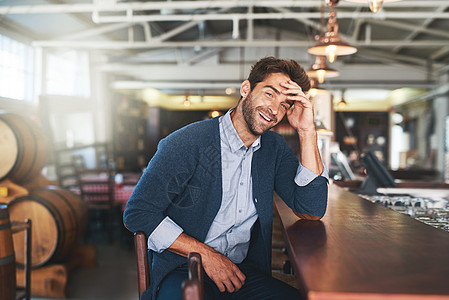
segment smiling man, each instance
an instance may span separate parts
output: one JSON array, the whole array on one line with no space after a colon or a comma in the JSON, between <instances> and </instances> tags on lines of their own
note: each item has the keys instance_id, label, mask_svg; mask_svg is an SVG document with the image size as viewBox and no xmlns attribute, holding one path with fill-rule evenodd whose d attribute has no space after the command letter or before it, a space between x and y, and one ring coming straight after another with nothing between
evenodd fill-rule
<instances>
[{"instance_id":1,"label":"smiling man","mask_svg":"<svg viewBox=\"0 0 449 300\"><path fill-rule=\"evenodd\" d=\"M223 116L189 125L173 133L160 142L157 153L152 159L128 202L124 215L125 224L130 231L143 231L148 235L151 281L149 289L142 295L142 299L181 299L181 284L187 278L186 257L191 251L201 253L205 274L205 299L300 299L300 293L290 286L271 277L271 246L273 199L273 191L277 193L300 218L319 220L325 213L327 202L327 188L328 176L321 159L317 144L317 136L314 124L313 107L305 93L310 87L309 80L303 69L294 61L268 57L260 60L253 67L247 80L242 83L240 91L241 97L237 107L231 109ZM282 137L270 130L282 120L286 114L289 123L298 133L300 145L300 163Z\"/></svg>"}]
</instances>

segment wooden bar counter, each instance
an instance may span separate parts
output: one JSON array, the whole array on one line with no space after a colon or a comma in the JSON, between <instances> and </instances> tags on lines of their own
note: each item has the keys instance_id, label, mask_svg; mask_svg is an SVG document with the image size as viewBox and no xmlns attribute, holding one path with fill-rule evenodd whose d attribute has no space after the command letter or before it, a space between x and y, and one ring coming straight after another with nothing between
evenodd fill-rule
<instances>
[{"instance_id":1,"label":"wooden bar counter","mask_svg":"<svg viewBox=\"0 0 449 300\"><path fill-rule=\"evenodd\" d=\"M449 233L417 221L408 216L363 199L352 193L348 192L334 184L330 184L328 206L326 214L321 221L300 220L276 195L274 201L282 222L290 259L297 279L307 299L337 299L342 300L371 299L449 299Z\"/></svg>"}]
</instances>

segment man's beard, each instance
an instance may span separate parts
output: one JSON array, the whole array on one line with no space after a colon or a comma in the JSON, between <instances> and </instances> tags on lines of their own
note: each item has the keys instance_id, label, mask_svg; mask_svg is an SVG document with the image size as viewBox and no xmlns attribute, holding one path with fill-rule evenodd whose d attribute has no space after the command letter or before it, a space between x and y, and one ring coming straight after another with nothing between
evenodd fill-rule
<instances>
[{"instance_id":1,"label":"man's beard","mask_svg":"<svg viewBox=\"0 0 449 300\"><path fill-rule=\"evenodd\" d=\"M243 115L248 127L248 128L253 135L257 136L261 135L265 132L274 127L277 123L277 118L270 112L262 107L263 106L254 107L253 102L252 91L247 97L247 98L243 100L242 109ZM256 127L258 123L256 119L260 117L259 112L257 111L261 111L265 115L269 117L273 122L271 126L269 126L264 130L260 129L259 131Z\"/></svg>"}]
</instances>

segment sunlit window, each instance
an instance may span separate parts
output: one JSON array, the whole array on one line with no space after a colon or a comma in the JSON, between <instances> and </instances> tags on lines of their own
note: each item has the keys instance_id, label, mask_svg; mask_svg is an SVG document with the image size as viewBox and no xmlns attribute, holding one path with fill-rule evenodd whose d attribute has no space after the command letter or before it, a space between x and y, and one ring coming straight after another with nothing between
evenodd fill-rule
<instances>
[{"instance_id":1,"label":"sunlit window","mask_svg":"<svg viewBox=\"0 0 449 300\"><path fill-rule=\"evenodd\" d=\"M90 97L90 91L89 61L87 52L70 50L70 51L54 53L49 53L47 57L47 71L46 90L47 94L84 97Z\"/></svg>"},{"instance_id":2,"label":"sunlit window","mask_svg":"<svg viewBox=\"0 0 449 300\"><path fill-rule=\"evenodd\" d=\"M0 35L0 97L10 98L11 99L32 101L33 96L33 88L34 54L32 47L12 39L4 35Z\"/></svg>"}]
</instances>

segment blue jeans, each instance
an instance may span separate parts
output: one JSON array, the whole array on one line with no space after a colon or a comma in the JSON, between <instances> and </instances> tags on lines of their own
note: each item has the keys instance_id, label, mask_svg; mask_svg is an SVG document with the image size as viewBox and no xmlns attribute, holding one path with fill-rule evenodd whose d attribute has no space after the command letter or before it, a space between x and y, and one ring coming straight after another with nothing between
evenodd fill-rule
<instances>
[{"instance_id":1,"label":"blue jeans","mask_svg":"<svg viewBox=\"0 0 449 300\"><path fill-rule=\"evenodd\" d=\"M240 299L245 300L252 300L277 299L281 300L296 299L303 299L298 290L287 284L268 275L263 274L253 269L249 266L244 264L238 264L238 266L245 275L246 279L244 284L239 291L232 293L225 292L221 293L213 281L204 272L204 286L205 300L236 300ZM182 300L182 293L181 288L182 282L188 278L187 267L183 265L170 273L166 276L160 285L156 300Z\"/></svg>"}]
</instances>

